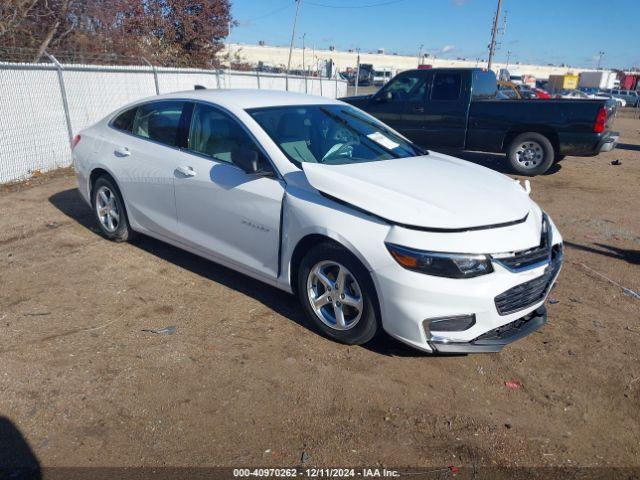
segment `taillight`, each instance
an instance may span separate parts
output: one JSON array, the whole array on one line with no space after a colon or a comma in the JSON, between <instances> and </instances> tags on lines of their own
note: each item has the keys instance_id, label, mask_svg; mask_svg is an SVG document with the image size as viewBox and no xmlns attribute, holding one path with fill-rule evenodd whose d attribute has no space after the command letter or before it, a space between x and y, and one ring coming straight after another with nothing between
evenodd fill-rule
<instances>
[{"instance_id":1,"label":"taillight","mask_svg":"<svg viewBox=\"0 0 640 480\"><path fill-rule=\"evenodd\" d=\"M81 136L78 134L74 136L70 143L71 150L73 150L79 142L81 140Z\"/></svg>"},{"instance_id":2,"label":"taillight","mask_svg":"<svg viewBox=\"0 0 640 480\"><path fill-rule=\"evenodd\" d=\"M607 116L607 111L605 107L601 107L596 117L593 128L594 133L601 133L605 131L605 127Z\"/></svg>"}]
</instances>

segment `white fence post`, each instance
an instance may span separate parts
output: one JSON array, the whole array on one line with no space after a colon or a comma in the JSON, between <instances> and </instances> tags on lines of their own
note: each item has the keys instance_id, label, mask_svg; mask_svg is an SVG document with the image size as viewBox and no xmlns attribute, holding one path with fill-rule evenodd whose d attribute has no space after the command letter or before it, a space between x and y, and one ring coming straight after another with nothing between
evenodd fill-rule
<instances>
[{"instance_id":1,"label":"white fence post","mask_svg":"<svg viewBox=\"0 0 640 480\"><path fill-rule=\"evenodd\" d=\"M54 64L56 67L59 84L60 89L62 98L65 117L68 133L69 141L73 140L73 133L66 90L62 71L63 67L52 54L49 54L45 49L44 53Z\"/></svg>"},{"instance_id":2,"label":"white fence post","mask_svg":"<svg viewBox=\"0 0 640 480\"><path fill-rule=\"evenodd\" d=\"M158 77L156 67L149 62L145 57L141 57L142 60L150 67L151 67L154 78L155 88L156 92L156 96L160 94Z\"/></svg>"}]
</instances>

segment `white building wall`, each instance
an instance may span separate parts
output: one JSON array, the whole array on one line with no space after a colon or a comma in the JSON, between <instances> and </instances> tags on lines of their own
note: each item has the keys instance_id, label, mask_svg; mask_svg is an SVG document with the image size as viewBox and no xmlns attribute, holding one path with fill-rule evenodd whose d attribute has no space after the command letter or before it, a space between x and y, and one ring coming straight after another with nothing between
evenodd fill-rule
<instances>
[{"instance_id":1,"label":"white building wall","mask_svg":"<svg viewBox=\"0 0 640 480\"><path fill-rule=\"evenodd\" d=\"M267 65L285 67L288 62L289 47L264 46L244 44L227 44L225 52L231 51L233 55L255 66L260 60ZM332 60L339 71L343 71L349 67L355 68L357 61L357 52L318 50L306 47L304 58L305 68L312 68L318 62ZM399 71L418 68L418 57L384 54L360 53L360 62L364 64L372 64L376 69L391 68ZM578 73L593 70L586 68L571 68L524 64L511 64L507 67L503 62L493 63L493 68L496 72L502 68L509 68L526 75L532 75L539 79L547 79L549 75L554 74ZM487 63L481 63L477 65L475 60L469 61L435 58L425 58L424 63L439 67L484 67ZM303 70L303 54L301 48L294 48L292 55L291 70Z\"/></svg>"}]
</instances>

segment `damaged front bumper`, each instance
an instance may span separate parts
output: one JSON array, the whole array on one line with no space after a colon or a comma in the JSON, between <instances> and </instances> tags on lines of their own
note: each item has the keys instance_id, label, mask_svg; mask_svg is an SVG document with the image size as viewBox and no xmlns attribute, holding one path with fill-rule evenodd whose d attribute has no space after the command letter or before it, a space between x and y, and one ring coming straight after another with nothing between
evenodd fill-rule
<instances>
[{"instance_id":1,"label":"damaged front bumper","mask_svg":"<svg viewBox=\"0 0 640 480\"><path fill-rule=\"evenodd\" d=\"M441 353L491 353L501 351L503 347L528 335L537 330L545 324L547 320L547 314L545 306L541 306L523 317L489 331L468 342L455 342L442 338L434 337L428 342L434 351Z\"/></svg>"}]
</instances>

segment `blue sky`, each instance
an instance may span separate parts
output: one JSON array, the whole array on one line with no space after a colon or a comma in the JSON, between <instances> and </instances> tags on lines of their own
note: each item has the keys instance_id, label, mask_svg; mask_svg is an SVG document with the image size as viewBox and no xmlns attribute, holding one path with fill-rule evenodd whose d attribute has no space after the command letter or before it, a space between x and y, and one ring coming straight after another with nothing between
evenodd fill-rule
<instances>
[{"instance_id":1,"label":"blue sky","mask_svg":"<svg viewBox=\"0 0 640 480\"><path fill-rule=\"evenodd\" d=\"M306 46L324 48L334 44L340 50L358 47L367 51L383 48L388 52L417 55L422 43L426 51L445 58L486 58L492 20L498 0L302 0L296 35L296 45L301 46L301 35L306 32ZM507 51L511 51L511 62L567 64L574 66L595 67L599 51L604 51L603 67L624 68L640 65L640 0L609 0L605 2L594 0L503 0L503 13L508 10L507 25L497 57L498 61L506 60ZM240 24L231 31L230 41L252 44L264 39L269 45L289 45L295 6L294 0L232 0L232 15ZM335 7L374 5L381 3L387 5L365 8L330 8Z\"/></svg>"}]
</instances>

